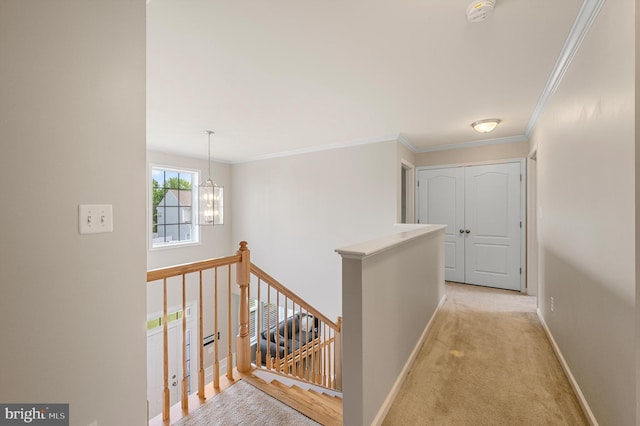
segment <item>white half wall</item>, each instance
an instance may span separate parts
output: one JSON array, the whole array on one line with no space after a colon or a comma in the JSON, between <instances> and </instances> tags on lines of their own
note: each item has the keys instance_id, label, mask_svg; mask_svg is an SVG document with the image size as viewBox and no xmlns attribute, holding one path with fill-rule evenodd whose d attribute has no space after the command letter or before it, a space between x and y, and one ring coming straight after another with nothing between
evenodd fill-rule
<instances>
[{"instance_id":1,"label":"white half wall","mask_svg":"<svg viewBox=\"0 0 640 426\"><path fill-rule=\"evenodd\" d=\"M344 315L343 330L343 419L345 425L362 425L381 424L405 378L424 336L426 328L444 296L444 225L421 225L380 239L338 249L342 259Z\"/></svg>"},{"instance_id":2,"label":"white half wall","mask_svg":"<svg viewBox=\"0 0 640 426\"><path fill-rule=\"evenodd\" d=\"M251 250L252 261L317 308L330 318L337 318L342 313L340 258L333 250L338 247L369 239L391 232L397 213L397 141L391 141L233 165L232 171L233 187L232 193L234 216L232 241L246 240Z\"/></svg>"},{"instance_id":3,"label":"white half wall","mask_svg":"<svg viewBox=\"0 0 640 426\"><path fill-rule=\"evenodd\" d=\"M145 125L145 86L145 1L7 0L0 2L0 178L3 198L0 218L5 225L0 246L1 313L0 400L4 403L69 403L71 425L146 425L145 288L146 263L145 232ZM113 233L78 234L78 204L109 204L113 206Z\"/></svg>"},{"instance_id":4,"label":"white half wall","mask_svg":"<svg viewBox=\"0 0 640 426\"><path fill-rule=\"evenodd\" d=\"M539 306L545 321L597 420L601 425L630 425L636 423L635 280L635 235L634 104L635 6L633 0L606 1L532 135L532 146L537 146L539 262ZM550 301L554 297L553 312Z\"/></svg>"}]
</instances>

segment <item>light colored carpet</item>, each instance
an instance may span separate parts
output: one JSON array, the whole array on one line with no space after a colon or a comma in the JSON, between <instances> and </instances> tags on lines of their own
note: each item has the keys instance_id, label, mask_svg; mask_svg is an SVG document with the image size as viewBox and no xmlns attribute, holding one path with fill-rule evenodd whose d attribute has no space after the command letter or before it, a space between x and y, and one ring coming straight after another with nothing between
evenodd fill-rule
<instances>
[{"instance_id":1,"label":"light colored carpet","mask_svg":"<svg viewBox=\"0 0 640 426\"><path fill-rule=\"evenodd\" d=\"M446 283L447 300L436 317L419 355L385 420L383 425L492 425L589 425L536 315L536 298L514 292L460 284Z\"/></svg>"},{"instance_id":2,"label":"light colored carpet","mask_svg":"<svg viewBox=\"0 0 640 426\"><path fill-rule=\"evenodd\" d=\"M220 426L243 425L290 426L317 425L319 424L293 409L259 390L250 384L241 380L223 392L210 399L202 406L177 422L173 426Z\"/></svg>"}]
</instances>

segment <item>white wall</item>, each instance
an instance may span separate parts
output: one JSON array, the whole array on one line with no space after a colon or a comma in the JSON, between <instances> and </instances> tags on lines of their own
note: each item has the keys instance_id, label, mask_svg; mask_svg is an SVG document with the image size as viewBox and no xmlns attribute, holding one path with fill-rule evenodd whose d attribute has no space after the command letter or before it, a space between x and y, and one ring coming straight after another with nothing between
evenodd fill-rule
<instances>
[{"instance_id":1,"label":"white wall","mask_svg":"<svg viewBox=\"0 0 640 426\"><path fill-rule=\"evenodd\" d=\"M635 208L636 226L635 230L636 240L635 250L636 259L635 263L636 269L636 307L640 305L640 213L640 178L640 138L640 130L639 126L640 120L640 88L640 43L635 42L635 148ZM636 425L640 426L640 398L637 397L640 393L640 312L636 308L636 399ZM640 25L638 25L640 14L640 0L636 0L635 6L636 10L635 20L636 24L635 40L640 40Z\"/></svg>"},{"instance_id":2,"label":"white wall","mask_svg":"<svg viewBox=\"0 0 640 426\"><path fill-rule=\"evenodd\" d=\"M529 144L526 142L514 142L510 143L497 144L446 150L428 152L416 154L416 166L450 165L464 163L471 163L487 161L493 161L526 157L529 152Z\"/></svg>"},{"instance_id":3,"label":"white wall","mask_svg":"<svg viewBox=\"0 0 640 426\"><path fill-rule=\"evenodd\" d=\"M0 219L4 225L0 247L0 310L4 318L0 323L0 402L70 403L70 424L83 426L95 421L100 425L146 424L145 355L145 45L145 1L112 2L3 0L0 6L0 171L3 198ZM78 204L113 204L114 233L86 235L78 234Z\"/></svg>"},{"instance_id":4,"label":"white wall","mask_svg":"<svg viewBox=\"0 0 640 426\"><path fill-rule=\"evenodd\" d=\"M599 423L603 425L628 425L636 423L635 354L635 293L634 116L634 0L606 2L536 128L531 143L538 146L538 200L540 283L540 309L557 343ZM550 297L555 299L554 313L550 309Z\"/></svg>"},{"instance_id":5,"label":"white wall","mask_svg":"<svg viewBox=\"0 0 640 426\"><path fill-rule=\"evenodd\" d=\"M391 232L397 213L397 141L378 143L234 165L232 173L233 187L234 219L232 237L234 241L247 240L251 251L252 261L313 305L331 319L341 315L341 284L340 257L333 251L338 247L369 239Z\"/></svg>"}]
</instances>

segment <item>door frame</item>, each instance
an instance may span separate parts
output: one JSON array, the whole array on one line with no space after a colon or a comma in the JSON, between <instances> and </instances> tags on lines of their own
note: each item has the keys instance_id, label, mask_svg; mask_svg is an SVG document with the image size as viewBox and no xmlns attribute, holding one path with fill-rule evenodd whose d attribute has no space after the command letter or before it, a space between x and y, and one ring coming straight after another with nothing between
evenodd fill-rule
<instances>
[{"instance_id":1,"label":"door frame","mask_svg":"<svg viewBox=\"0 0 640 426\"><path fill-rule=\"evenodd\" d=\"M519 163L520 167L521 180L520 185L520 211L522 226L520 229L520 261L522 272L520 275L520 293L527 293L527 196L527 167L526 157L509 159L451 164L424 166L417 166L415 169L415 179L414 192L415 208L414 217L419 217L419 207L420 205L419 192L417 187L419 172L423 170L432 170L448 168L487 165L493 165L511 163Z\"/></svg>"}]
</instances>

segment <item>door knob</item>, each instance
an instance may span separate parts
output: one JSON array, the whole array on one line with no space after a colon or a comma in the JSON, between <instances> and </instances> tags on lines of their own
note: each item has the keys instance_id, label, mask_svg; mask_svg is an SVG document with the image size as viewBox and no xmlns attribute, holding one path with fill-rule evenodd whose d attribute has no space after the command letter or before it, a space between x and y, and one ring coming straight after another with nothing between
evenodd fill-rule
<instances>
[{"instance_id":1,"label":"door knob","mask_svg":"<svg viewBox=\"0 0 640 426\"><path fill-rule=\"evenodd\" d=\"M462 234L466 231L464 229L460 229L459 232L461 234Z\"/></svg>"},{"instance_id":2,"label":"door knob","mask_svg":"<svg viewBox=\"0 0 640 426\"><path fill-rule=\"evenodd\" d=\"M471 231L469 229L466 229L465 231L468 235Z\"/></svg>"}]
</instances>

